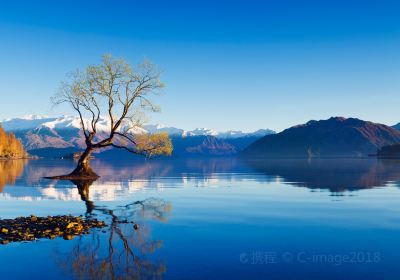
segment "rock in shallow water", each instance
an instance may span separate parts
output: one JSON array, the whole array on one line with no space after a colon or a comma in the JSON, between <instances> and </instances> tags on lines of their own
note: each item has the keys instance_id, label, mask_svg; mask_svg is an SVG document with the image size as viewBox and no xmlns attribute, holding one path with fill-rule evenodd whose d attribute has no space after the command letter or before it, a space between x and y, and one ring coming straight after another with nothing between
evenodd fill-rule
<instances>
[{"instance_id":1,"label":"rock in shallow water","mask_svg":"<svg viewBox=\"0 0 400 280\"><path fill-rule=\"evenodd\" d=\"M88 234L91 228L102 228L107 225L103 222L96 219L82 219L81 217L67 216L59 216L37 217L33 215L27 217L21 217L14 219L6 219L0 220L0 244L4 245L11 242L32 241L41 238L46 238L53 239L58 236L62 236L65 240L71 240L76 235Z\"/></svg>"}]
</instances>

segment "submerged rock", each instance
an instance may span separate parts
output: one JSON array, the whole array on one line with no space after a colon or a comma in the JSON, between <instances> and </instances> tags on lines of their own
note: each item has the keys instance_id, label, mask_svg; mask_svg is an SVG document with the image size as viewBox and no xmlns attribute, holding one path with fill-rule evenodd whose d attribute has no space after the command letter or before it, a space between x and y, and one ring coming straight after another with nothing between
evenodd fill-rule
<instances>
[{"instance_id":1,"label":"submerged rock","mask_svg":"<svg viewBox=\"0 0 400 280\"><path fill-rule=\"evenodd\" d=\"M0 244L4 245L11 242L32 241L41 238L46 238L53 239L58 236L62 236L65 240L70 240L77 235L88 234L91 228L102 228L106 226L105 222L94 219L82 219L81 217L67 216L59 216L37 217L32 215L28 217L19 217L15 219L0 219Z\"/></svg>"}]
</instances>

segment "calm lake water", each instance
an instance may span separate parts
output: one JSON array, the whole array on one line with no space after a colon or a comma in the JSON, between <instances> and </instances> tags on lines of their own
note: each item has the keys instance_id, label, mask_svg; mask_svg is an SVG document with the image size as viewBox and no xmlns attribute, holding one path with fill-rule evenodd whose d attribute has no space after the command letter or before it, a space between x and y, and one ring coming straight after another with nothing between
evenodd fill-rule
<instances>
[{"instance_id":1,"label":"calm lake water","mask_svg":"<svg viewBox=\"0 0 400 280\"><path fill-rule=\"evenodd\" d=\"M43 160L0 162L0 218L12 218L34 214L38 216L65 214L92 216L106 221L109 227L104 230L94 230L91 234L68 241L59 238L28 243L16 243L0 246L0 270L3 279L249 279L400 279L400 162L393 160L359 159L335 160L278 160L245 162L233 159L218 159L210 160L193 159L120 162L93 161L93 167L102 177L94 182L78 183L47 180L41 177L67 173L75 166L73 161L47 161ZM112 216L138 223L140 229L134 230L132 224L112 223Z\"/></svg>"}]
</instances>

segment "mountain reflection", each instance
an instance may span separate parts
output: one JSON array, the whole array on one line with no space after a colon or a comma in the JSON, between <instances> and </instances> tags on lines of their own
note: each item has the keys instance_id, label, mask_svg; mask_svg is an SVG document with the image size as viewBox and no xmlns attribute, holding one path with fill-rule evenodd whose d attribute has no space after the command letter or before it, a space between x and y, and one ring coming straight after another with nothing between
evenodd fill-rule
<instances>
[{"instance_id":1,"label":"mountain reflection","mask_svg":"<svg viewBox=\"0 0 400 280\"><path fill-rule=\"evenodd\" d=\"M312 189L327 189L333 192L353 191L356 190L384 186L390 183L396 183L400 181L400 160L358 159L319 159L305 160L299 159L297 160L278 160L256 161L247 161L248 164L258 171L270 176L278 176L282 177L283 181L298 186L306 187Z\"/></svg>"},{"instance_id":2,"label":"mountain reflection","mask_svg":"<svg viewBox=\"0 0 400 280\"><path fill-rule=\"evenodd\" d=\"M56 181L43 179L43 176L68 173L74 166L74 161L62 160L47 161L43 160L19 161L0 161L0 190L2 198L10 198L25 200L39 200L43 199L62 200L81 200L86 191L91 200L100 201L115 201L119 197L133 193L144 188L160 189L168 187L187 186L205 187L223 184L228 185L249 179L263 183L276 181L314 189L327 189L334 192L372 188L400 182L400 160L354 159L335 159L243 161L235 158L217 159L183 159L128 161L110 161L94 160L92 166L102 177L95 182L90 182L90 188L83 185L77 188L71 188L71 183L67 181ZM11 187L4 188L5 184Z\"/></svg>"},{"instance_id":3,"label":"mountain reflection","mask_svg":"<svg viewBox=\"0 0 400 280\"><path fill-rule=\"evenodd\" d=\"M115 201L119 197L128 195L144 188L161 189L165 187L175 187L180 184L205 187L215 182L219 174L224 174L224 179L235 180L235 172L247 173L252 169L234 159L193 159L189 160L153 160L131 161L108 161L94 160L92 166L102 177L98 180L90 183L90 193L89 188L82 185L78 188L71 188L71 182L42 179L43 177L66 173L73 168L75 162L67 160L55 160L51 161L41 160L34 160L29 162L20 178L15 183L15 187L6 188L1 195L2 199L37 200L49 199L54 200L80 200L86 191L92 200L101 201Z\"/></svg>"}]
</instances>

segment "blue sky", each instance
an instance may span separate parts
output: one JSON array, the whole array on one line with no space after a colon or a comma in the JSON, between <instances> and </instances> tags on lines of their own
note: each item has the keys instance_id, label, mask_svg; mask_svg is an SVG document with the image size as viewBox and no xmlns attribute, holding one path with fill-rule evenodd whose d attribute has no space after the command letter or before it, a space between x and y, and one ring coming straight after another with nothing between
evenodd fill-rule
<instances>
[{"instance_id":1,"label":"blue sky","mask_svg":"<svg viewBox=\"0 0 400 280\"><path fill-rule=\"evenodd\" d=\"M278 130L313 119L323 119L333 116L355 117L391 125L400 121L400 19L400 1L339 0L219 1L74 1L0 1L0 119L31 114L59 115L73 113L67 106L51 108L50 98L69 71L98 62L102 54L109 53L117 57L123 57L133 64L147 57L164 70L165 94L158 99L163 113L151 115L151 122L191 129L198 127L210 127L218 130L239 129L248 131L260 128L270 128Z\"/></svg>"}]
</instances>

